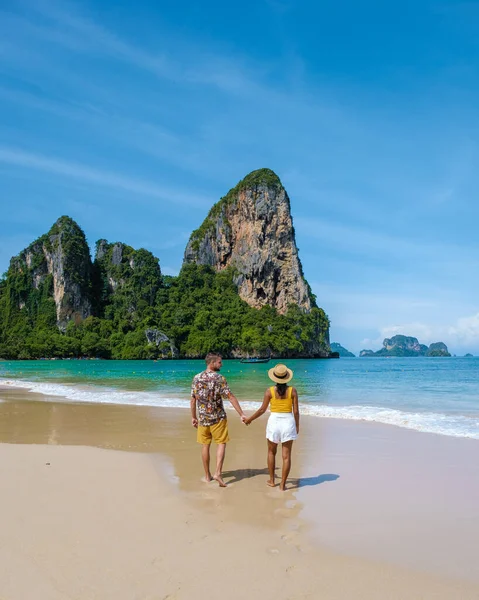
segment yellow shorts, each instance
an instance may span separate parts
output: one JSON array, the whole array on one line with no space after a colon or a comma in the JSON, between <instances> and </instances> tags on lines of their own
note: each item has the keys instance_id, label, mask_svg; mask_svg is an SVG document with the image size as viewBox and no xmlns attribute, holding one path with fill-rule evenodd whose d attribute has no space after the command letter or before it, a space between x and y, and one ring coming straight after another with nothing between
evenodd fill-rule
<instances>
[{"instance_id":1,"label":"yellow shorts","mask_svg":"<svg viewBox=\"0 0 479 600\"><path fill-rule=\"evenodd\" d=\"M211 444L212 438L216 444L224 444L229 442L229 436L228 432L227 419L221 419L218 423L208 426L204 426L198 425L197 432L197 442L201 444Z\"/></svg>"}]
</instances>

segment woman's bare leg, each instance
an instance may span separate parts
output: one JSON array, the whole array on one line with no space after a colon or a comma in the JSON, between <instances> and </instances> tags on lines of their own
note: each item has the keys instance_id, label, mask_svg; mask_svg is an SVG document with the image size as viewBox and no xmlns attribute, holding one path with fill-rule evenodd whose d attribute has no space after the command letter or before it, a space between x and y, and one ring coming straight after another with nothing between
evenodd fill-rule
<instances>
[{"instance_id":1,"label":"woman's bare leg","mask_svg":"<svg viewBox=\"0 0 479 600\"><path fill-rule=\"evenodd\" d=\"M291 466L291 455L293 440L282 443L282 457L283 461L282 470L282 477L280 485L280 490L283 491L286 489L286 482L290 472Z\"/></svg>"},{"instance_id":2,"label":"woman's bare leg","mask_svg":"<svg viewBox=\"0 0 479 600\"><path fill-rule=\"evenodd\" d=\"M277 449L278 444L274 443L267 439L268 449L268 456L267 460L269 475L269 479L266 484L271 487L275 487L275 460Z\"/></svg>"}]
</instances>

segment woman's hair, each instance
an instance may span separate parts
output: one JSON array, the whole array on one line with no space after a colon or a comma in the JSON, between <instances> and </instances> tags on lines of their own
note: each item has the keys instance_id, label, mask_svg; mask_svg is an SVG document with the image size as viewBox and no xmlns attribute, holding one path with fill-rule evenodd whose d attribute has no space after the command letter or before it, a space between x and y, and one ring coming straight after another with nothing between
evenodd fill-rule
<instances>
[{"instance_id":1,"label":"woman's hair","mask_svg":"<svg viewBox=\"0 0 479 600\"><path fill-rule=\"evenodd\" d=\"M276 383L276 388L279 395L281 396L285 394L287 388L287 384L285 383Z\"/></svg>"}]
</instances>

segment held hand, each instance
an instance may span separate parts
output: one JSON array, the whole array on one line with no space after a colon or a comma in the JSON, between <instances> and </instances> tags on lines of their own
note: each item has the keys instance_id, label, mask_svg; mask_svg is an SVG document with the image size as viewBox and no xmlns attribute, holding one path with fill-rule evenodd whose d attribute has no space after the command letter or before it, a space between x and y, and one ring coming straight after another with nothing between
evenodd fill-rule
<instances>
[{"instance_id":1,"label":"held hand","mask_svg":"<svg viewBox=\"0 0 479 600\"><path fill-rule=\"evenodd\" d=\"M198 427L198 419L196 418L192 418L191 421L193 427L196 428Z\"/></svg>"},{"instance_id":2,"label":"held hand","mask_svg":"<svg viewBox=\"0 0 479 600\"><path fill-rule=\"evenodd\" d=\"M243 414L242 416L241 414L241 419L242 423L247 425L248 424L247 421L248 420L246 416Z\"/></svg>"}]
</instances>

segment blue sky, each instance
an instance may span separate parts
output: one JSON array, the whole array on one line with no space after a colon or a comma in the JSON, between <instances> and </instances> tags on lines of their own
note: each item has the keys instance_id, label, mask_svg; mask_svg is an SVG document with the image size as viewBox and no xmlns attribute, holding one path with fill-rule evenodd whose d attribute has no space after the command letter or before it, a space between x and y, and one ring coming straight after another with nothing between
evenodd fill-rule
<instances>
[{"instance_id":1,"label":"blue sky","mask_svg":"<svg viewBox=\"0 0 479 600\"><path fill-rule=\"evenodd\" d=\"M0 165L2 217L0 268L4 272L11 257L48 229L60 214L68 214L79 222L92 245L100 237L149 249L159 258L163 273L177 274L189 233L199 225L212 205L251 170L267 166L278 173L290 195L298 245L306 276L331 321L331 338L354 350L380 347L383 337L401 333L418 336L422 343L444 340L454 353L479 352L479 244L477 232L479 175L479 2L438 1L363 2L259 0L236 3L215 2L87 1L80 3L51 0L3 1L0 11Z\"/></svg>"}]
</instances>

